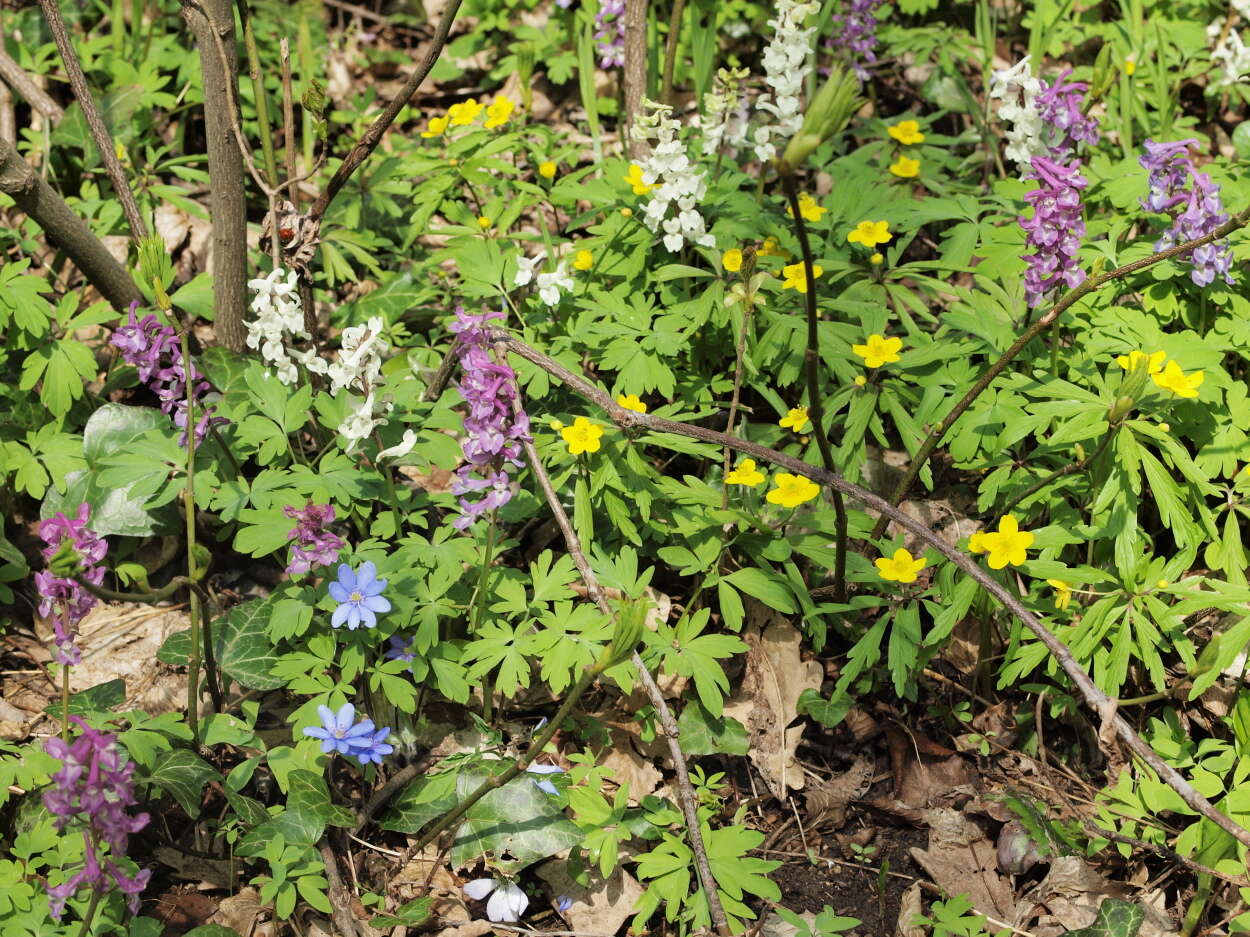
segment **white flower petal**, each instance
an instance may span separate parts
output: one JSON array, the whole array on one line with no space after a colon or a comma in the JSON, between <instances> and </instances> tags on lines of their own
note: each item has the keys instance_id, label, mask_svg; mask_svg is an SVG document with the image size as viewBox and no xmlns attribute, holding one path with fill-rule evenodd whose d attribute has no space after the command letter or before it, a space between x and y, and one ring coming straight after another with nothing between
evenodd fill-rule
<instances>
[{"instance_id":1,"label":"white flower petal","mask_svg":"<svg viewBox=\"0 0 1250 937\"><path fill-rule=\"evenodd\" d=\"M463 892L471 898L475 900L482 900L494 890L496 886L495 881L489 878L481 878L469 882L462 886Z\"/></svg>"}]
</instances>

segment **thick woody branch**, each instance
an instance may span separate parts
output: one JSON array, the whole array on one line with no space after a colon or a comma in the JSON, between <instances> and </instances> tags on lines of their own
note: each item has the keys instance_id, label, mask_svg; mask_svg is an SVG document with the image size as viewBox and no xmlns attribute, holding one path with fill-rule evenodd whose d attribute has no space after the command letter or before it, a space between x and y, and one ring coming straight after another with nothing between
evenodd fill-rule
<instances>
[{"instance_id":1,"label":"thick woody branch","mask_svg":"<svg viewBox=\"0 0 1250 937\"><path fill-rule=\"evenodd\" d=\"M496 342L531 362L601 407L617 425L685 436L735 450L802 475L823 486L833 487L885 518L905 528L966 573L997 600L1045 645L1080 693L1081 698L1102 719L1115 711L1116 703L1099 688L1069 650L1033 612L967 554L947 542L928 527L875 494L830 472L778 451L716 431L627 410L617 405L608 394L532 347L501 331L493 337ZM1250 832L1219 811L1140 737L1124 718L1116 714L1109 720L1121 742L1160 776L1187 805L1244 844L1250 846Z\"/></svg>"},{"instance_id":2,"label":"thick woody branch","mask_svg":"<svg viewBox=\"0 0 1250 937\"><path fill-rule=\"evenodd\" d=\"M81 109L134 238L139 239L146 237L148 232L123 169L110 134L102 119L60 12L58 0L40 0L40 4L64 65L72 89Z\"/></svg>"},{"instance_id":3,"label":"thick woody branch","mask_svg":"<svg viewBox=\"0 0 1250 937\"><path fill-rule=\"evenodd\" d=\"M213 252L214 323L217 340L232 351L243 351L245 338L244 317L246 305L247 260L245 179L243 161L233 136L231 103L237 99L237 62L233 11L230 0L181 0L181 13L198 46L204 90L204 112L210 183L210 208L212 216ZM226 50L222 55L218 43Z\"/></svg>"},{"instance_id":4,"label":"thick woody branch","mask_svg":"<svg viewBox=\"0 0 1250 937\"><path fill-rule=\"evenodd\" d=\"M68 256L87 280L116 310L123 311L132 302L144 302L143 295L123 266L114 258L77 213L22 159L8 142L0 141L0 191L12 198L19 208L41 227L51 242Z\"/></svg>"}]
</instances>

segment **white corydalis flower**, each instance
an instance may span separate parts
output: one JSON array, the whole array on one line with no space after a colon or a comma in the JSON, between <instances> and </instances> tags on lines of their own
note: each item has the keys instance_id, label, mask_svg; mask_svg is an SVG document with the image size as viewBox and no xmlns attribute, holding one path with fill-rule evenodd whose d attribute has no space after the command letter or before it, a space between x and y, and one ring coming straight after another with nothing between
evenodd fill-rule
<instances>
[{"instance_id":1,"label":"white corydalis flower","mask_svg":"<svg viewBox=\"0 0 1250 937\"><path fill-rule=\"evenodd\" d=\"M256 318L245 322L247 331L246 344L251 348L260 351L263 360L274 368L275 374L283 384L289 385L298 381L299 373L296 364L301 362L312 372L325 373L326 363L313 351L302 351L289 347L290 340L311 338L304 327L303 312L298 291L298 275L295 270L285 271L278 266L265 277L251 280L246 286L255 292L250 307Z\"/></svg>"},{"instance_id":2,"label":"white corydalis flower","mask_svg":"<svg viewBox=\"0 0 1250 937\"><path fill-rule=\"evenodd\" d=\"M1211 53L1212 63L1220 67L1222 72L1214 81L1214 86L1218 88L1228 87L1244 81L1250 73L1250 49L1244 43L1237 29L1230 29L1226 37L1220 38L1224 24L1222 20L1216 20L1210 24L1207 30L1208 39L1216 44ZM1238 6L1238 12L1245 14Z\"/></svg>"},{"instance_id":3,"label":"white corydalis flower","mask_svg":"<svg viewBox=\"0 0 1250 937\"><path fill-rule=\"evenodd\" d=\"M777 16L767 23L774 28L774 35L764 52L765 82L772 92L761 95L756 102L756 109L772 115L775 123L758 126L753 136L757 158L766 161L776 157L775 136L784 140L794 135L802 126L801 93L811 67L809 59L816 27L802 28L805 20L820 9L820 4L811 0L780 0L777 5Z\"/></svg>"},{"instance_id":4,"label":"white corydalis flower","mask_svg":"<svg viewBox=\"0 0 1250 937\"><path fill-rule=\"evenodd\" d=\"M561 290L571 290L574 286L574 281L567 271L565 259L561 259L554 272L538 274L536 281L540 298L547 305L553 307L559 303L561 295Z\"/></svg>"},{"instance_id":5,"label":"white corydalis flower","mask_svg":"<svg viewBox=\"0 0 1250 937\"><path fill-rule=\"evenodd\" d=\"M331 392L336 395L340 390L351 387L370 388L379 383L382 358L389 347L382 337L383 321L381 317L371 317L366 325L350 327L344 330L341 337L341 349L338 361L328 367L327 374L331 383Z\"/></svg>"},{"instance_id":6,"label":"white corydalis flower","mask_svg":"<svg viewBox=\"0 0 1250 937\"><path fill-rule=\"evenodd\" d=\"M513 923L517 922L528 906L529 899L521 889L514 884L488 878L483 878L468 882L462 887L465 894L471 898L480 901L490 896L486 909L488 920L497 923L504 922Z\"/></svg>"},{"instance_id":7,"label":"white corydalis flower","mask_svg":"<svg viewBox=\"0 0 1250 937\"><path fill-rule=\"evenodd\" d=\"M528 258L523 255L517 255L517 272L513 281L514 286L522 287L529 284L535 276L535 269L546 256L545 251L541 251L532 258Z\"/></svg>"},{"instance_id":8,"label":"white corydalis flower","mask_svg":"<svg viewBox=\"0 0 1250 937\"><path fill-rule=\"evenodd\" d=\"M1035 99L1041 90L1041 82L1032 75L1029 56L1025 57L1008 69L995 71L992 76L989 97L1000 102L997 113L1000 120L1010 125L1005 134L1007 143L1003 155L1021 167L1029 167L1034 156L1049 155L1049 149L1043 138L1044 124Z\"/></svg>"},{"instance_id":9,"label":"white corydalis flower","mask_svg":"<svg viewBox=\"0 0 1250 937\"><path fill-rule=\"evenodd\" d=\"M654 141L651 151L641 162L641 178L644 183L653 187L650 200L644 208L643 223L653 232L664 230L664 247L673 252L679 251L688 240L701 246L715 247L715 240L707 230L698 206L706 193L706 175L693 166L679 137L680 123L670 117L673 108L644 99L643 104L651 112L637 116L633 133L636 139Z\"/></svg>"}]
</instances>

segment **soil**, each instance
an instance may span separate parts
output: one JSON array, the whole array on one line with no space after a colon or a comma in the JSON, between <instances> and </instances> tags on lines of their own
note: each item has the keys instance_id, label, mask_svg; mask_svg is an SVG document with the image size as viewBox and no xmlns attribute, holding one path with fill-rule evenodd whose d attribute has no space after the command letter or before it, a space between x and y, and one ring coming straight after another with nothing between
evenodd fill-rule
<instances>
[{"instance_id":1,"label":"soil","mask_svg":"<svg viewBox=\"0 0 1250 937\"><path fill-rule=\"evenodd\" d=\"M841 846L833 836L827 837L814 861L803 858L790 858L772 874L782 891L781 904L794 911L820 913L827 905L839 915L856 918L863 924L856 932L867 935L886 935L895 933L902 893L916 880L924 878L925 874L908 852L911 847L925 848L928 838L927 831L900 826L882 825L876 838L877 852L865 865L841 858ZM824 857L832 857L838 861L832 862ZM888 874L881 876L883 866Z\"/></svg>"}]
</instances>

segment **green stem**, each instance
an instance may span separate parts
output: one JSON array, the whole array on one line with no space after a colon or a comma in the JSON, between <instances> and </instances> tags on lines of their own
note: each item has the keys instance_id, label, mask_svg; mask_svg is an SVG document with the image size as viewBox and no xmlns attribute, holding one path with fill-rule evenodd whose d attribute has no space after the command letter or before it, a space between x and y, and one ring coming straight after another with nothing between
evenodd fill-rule
<instances>
[{"instance_id":1,"label":"green stem","mask_svg":"<svg viewBox=\"0 0 1250 937\"><path fill-rule=\"evenodd\" d=\"M571 713L579 698L606 667L606 663L601 661L589 667L581 676L543 732L533 743L525 754L503 772L488 779L456 806L445 814L428 829L411 849L413 854L418 854L442 832L450 827L466 814L471 807L493 790L500 788L524 771L536 756L540 754Z\"/></svg>"},{"instance_id":2,"label":"green stem","mask_svg":"<svg viewBox=\"0 0 1250 937\"><path fill-rule=\"evenodd\" d=\"M1013 498L1000 512L1000 516L1009 515L1018 504L1035 494L1059 478L1082 471L1096 460L1106 449L1116 434L1122 424L1116 423L1110 427L1097 447L1091 454L1075 462L1069 463L1043 477L1021 493Z\"/></svg>"},{"instance_id":3,"label":"green stem","mask_svg":"<svg viewBox=\"0 0 1250 937\"><path fill-rule=\"evenodd\" d=\"M102 894L100 890L93 887L91 892L91 896L78 933L78 937L85 937L89 934L91 925Z\"/></svg>"},{"instance_id":4,"label":"green stem","mask_svg":"<svg viewBox=\"0 0 1250 937\"><path fill-rule=\"evenodd\" d=\"M810 418L824 467L830 473L836 472L833 455L824 424L823 400L819 389L818 324L813 257L803 217L800 210L797 187L793 174L788 173L781 176L783 188L789 202L802 255L807 289L805 296L807 312L807 346L804 354ZM835 547L834 594L836 602L844 602L846 598L845 576L848 535L847 515L843 495L835 489L830 489L829 493L835 510Z\"/></svg>"},{"instance_id":5,"label":"green stem","mask_svg":"<svg viewBox=\"0 0 1250 937\"><path fill-rule=\"evenodd\" d=\"M248 63L248 71L252 86L259 134L268 182L271 187L279 186L279 177L275 149L273 141L266 94L260 67L260 60L252 21L247 0L237 0L236 5L243 29L244 41ZM276 229L273 233L274 239L281 240Z\"/></svg>"},{"instance_id":6,"label":"green stem","mask_svg":"<svg viewBox=\"0 0 1250 937\"><path fill-rule=\"evenodd\" d=\"M187 458L184 500L188 578L192 583L198 579L196 557L196 514L194 492L194 468L196 445L195 433L194 388L188 329L182 329L181 341L187 409L185 424ZM187 719L193 739L198 739L199 673L201 662L200 596L195 589L189 591L189 604L191 648L188 660Z\"/></svg>"},{"instance_id":7,"label":"green stem","mask_svg":"<svg viewBox=\"0 0 1250 937\"><path fill-rule=\"evenodd\" d=\"M106 601L151 604L163 601L185 586L193 590L200 590L200 585L187 577L177 576L171 579L169 583L159 589L146 592L126 592L111 590L79 579L75 580L91 594Z\"/></svg>"},{"instance_id":8,"label":"green stem","mask_svg":"<svg viewBox=\"0 0 1250 937\"><path fill-rule=\"evenodd\" d=\"M470 603L470 617L469 634L475 634L479 626L481 614L484 607L493 557L497 527L497 510L492 510L489 518L487 536L481 569ZM492 713L492 683L488 672L483 683L483 719L489 723Z\"/></svg>"},{"instance_id":9,"label":"green stem","mask_svg":"<svg viewBox=\"0 0 1250 937\"><path fill-rule=\"evenodd\" d=\"M393 516L394 530L394 535L397 539L401 532L403 521L403 516L399 505L397 491L394 483L393 474L390 468L379 460L374 463L375 467L383 477L386 483L389 500ZM379 433L375 430L373 437L380 453L384 447Z\"/></svg>"},{"instance_id":10,"label":"green stem","mask_svg":"<svg viewBox=\"0 0 1250 937\"><path fill-rule=\"evenodd\" d=\"M973 386L952 408L944 419L931 431L888 499L892 506L898 505L911 487L939 444L955 423L1004 369L1008 366L1033 339L1053 325L1065 311L1080 299L1113 280L1190 251L1199 246L1217 240L1246 225L1250 218L1250 206L1207 235L1185 242L1104 273L1090 276L1081 284L1064 295L1042 316L1025 330L1016 340L982 375ZM889 518L881 514L870 535L873 539L879 537L889 522Z\"/></svg>"}]
</instances>

